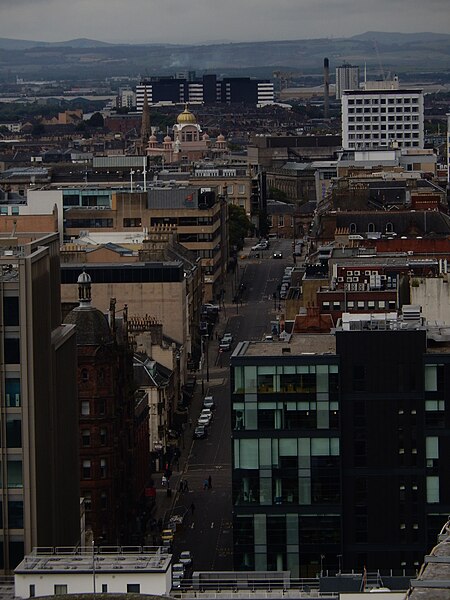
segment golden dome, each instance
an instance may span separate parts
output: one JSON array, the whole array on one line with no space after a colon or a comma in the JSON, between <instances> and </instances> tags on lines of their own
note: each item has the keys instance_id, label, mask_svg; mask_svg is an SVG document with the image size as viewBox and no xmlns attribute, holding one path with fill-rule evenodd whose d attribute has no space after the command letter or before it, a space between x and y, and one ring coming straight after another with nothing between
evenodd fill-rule
<instances>
[{"instance_id":1,"label":"golden dome","mask_svg":"<svg viewBox=\"0 0 450 600\"><path fill-rule=\"evenodd\" d=\"M188 107L186 103L186 105L184 111L178 115L177 119L177 123L180 124L196 124L197 122L195 115L188 110Z\"/></svg>"}]
</instances>

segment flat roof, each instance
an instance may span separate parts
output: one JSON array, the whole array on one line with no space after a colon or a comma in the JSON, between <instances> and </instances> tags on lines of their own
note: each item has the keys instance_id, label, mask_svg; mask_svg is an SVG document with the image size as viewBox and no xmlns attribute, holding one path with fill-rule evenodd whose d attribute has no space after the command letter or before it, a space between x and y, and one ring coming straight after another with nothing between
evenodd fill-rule
<instances>
[{"instance_id":1,"label":"flat roof","mask_svg":"<svg viewBox=\"0 0 450 600\"><path fill-rule=\"evenodd\" d=\"M35 548L31 554L26 555L22 561L15 569L15 574L45 573L52 572L87 572L92 573L95 559L95 572L116 572L120 570L127 572L165 573L170 566L172 555L166 553L162 547L97 548L93 551L87 548Z\"/></svg>"},{"instance_id":2,"label":"flat roof","mask_svg":"<svg viewBox=\"0 0 450 600\"><path fill-rule=\"evenodd\" d=\"M304 357L309 356L328 355L336 353L336 343L335 336L330 334L293 334L289 342L281 341L247 341L239 343L233 353L231 358L244 357L279 357L300 356Z\"/></svg>"}]
</instances>

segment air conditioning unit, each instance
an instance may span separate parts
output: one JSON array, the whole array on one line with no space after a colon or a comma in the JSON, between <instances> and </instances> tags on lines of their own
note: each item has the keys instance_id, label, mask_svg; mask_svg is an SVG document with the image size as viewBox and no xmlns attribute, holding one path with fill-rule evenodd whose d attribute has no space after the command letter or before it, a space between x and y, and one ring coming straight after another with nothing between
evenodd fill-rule
<instances>
[{"instance_id":1,"label":"air conditioning unit","mask_svg":"<svg viewBox=\"0 0 450 600\"><path fill-rule=\"evenodd\" d=\"M337 280L339 282L343 282L344 280L344 278L342 277L338 277Z\"/></svg>"}]
</instances>

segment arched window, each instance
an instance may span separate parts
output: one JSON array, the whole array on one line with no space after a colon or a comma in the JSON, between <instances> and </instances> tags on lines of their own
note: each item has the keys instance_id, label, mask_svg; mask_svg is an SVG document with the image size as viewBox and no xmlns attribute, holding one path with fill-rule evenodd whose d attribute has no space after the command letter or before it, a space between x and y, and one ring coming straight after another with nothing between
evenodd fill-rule
<instances>
[{"instance_id":1,"label":"arched window","mask_svg":"<svg viewBox=\"0 0 450 600\"><path fill-rule=\"evenodd\" d=\"M356 225L355 223L351 223L349 228L350 234L355 234L357 230Z\"/></svg>"},{"instance_id":2,"label":"arched window","mask_svg":"<svg viewBox=\"0 0 450 600\"><path fill-rule=\"evenodd\" d=\"M368 226L368 232L375 232L375 227L374 223L369 223Z\"/></svg>"},{"instance_id":3,"label":"arched window","mask_svg":"<svg viewBox=\"0 0 450 600\"><path fill-rule=\"evenodd\" d=\"M392 233L393 231L393 224L392 222L388 222L387 224L386 222L386 232L388 233Z\"/></svg>"},{"instance_id":4,"label":"arched window","mask_svg":"<svg viewBox=\"0 0 450 600\"><path fill-rule=\"evenodd\" d=\"M81 378L82 382L86 383L89 379L89 373L87 369L82 369L81 372Z\"/></svg>"}]
</instances>

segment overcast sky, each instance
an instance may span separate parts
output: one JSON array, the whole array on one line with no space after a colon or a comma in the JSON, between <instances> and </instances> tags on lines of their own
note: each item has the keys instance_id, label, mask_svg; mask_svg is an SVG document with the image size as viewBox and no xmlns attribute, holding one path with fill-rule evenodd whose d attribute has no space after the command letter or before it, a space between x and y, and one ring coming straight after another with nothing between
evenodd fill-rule
<instances>
[{"instance_id":1,"label":"overcast sky","mask_svg":"<svg viewBox=\"0 0 450 600\"><path fill-rule=\"evenodd\" d=\"M48 41L61 41L81 37L113 42L143 42L196 43L216 41L245 41L295 39L323 37L349 37L366 31L433 32L449 33L450 27L450 0L0 0L0 37Z\"/></svg>"}]
</instances>

